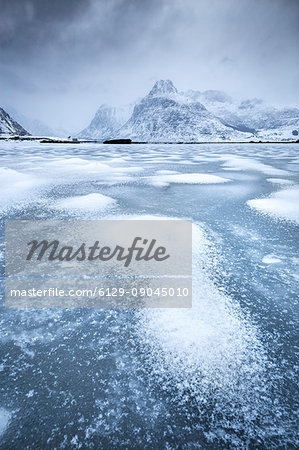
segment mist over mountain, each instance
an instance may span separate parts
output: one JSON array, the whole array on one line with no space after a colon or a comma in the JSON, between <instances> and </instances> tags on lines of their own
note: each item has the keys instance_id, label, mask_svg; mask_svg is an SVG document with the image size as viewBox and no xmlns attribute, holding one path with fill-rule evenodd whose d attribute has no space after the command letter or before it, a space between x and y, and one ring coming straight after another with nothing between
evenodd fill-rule
<instances>
[{"instance_id":1,"label":"mist over mountain","mask_svg":"<svg viewBox=\"0 0 299 450\"><path fill-rule=\"evenodd\" d=\"M71 133L63 127L57 128L53 128L49 126L39 119L31 118L22 113L15 108L9 105L5 105L4 108L10 115L16 121L22 125L22 127L26 129L31 135L38 136L48 136L65 137Z\"/></svg>"}]
</instances>

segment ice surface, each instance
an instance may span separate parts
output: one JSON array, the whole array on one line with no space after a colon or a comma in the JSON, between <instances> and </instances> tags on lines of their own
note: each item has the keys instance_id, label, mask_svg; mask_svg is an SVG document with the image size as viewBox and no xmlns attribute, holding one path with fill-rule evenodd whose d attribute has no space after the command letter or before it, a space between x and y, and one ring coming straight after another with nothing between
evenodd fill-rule
<instances>
[{"instance_id":1,"label":"ice surface","mask_svg":"<svg viewBox=\"0 0 299 450\"><path fill-rule=\"evenodd\" d=\"M138 448L183 448L187 442L190 448L297 447L293 389L295 377L296 295L298 291L298 232L293 223L262 219L253 207L248 207L247 201L280 201L283 209L289 202L289 211L299 212L298 204L290 194L297 186L272 184L272 179L298 178L292 159L298 156L298 145L153 145L107 146L99 144L59 145L17 142L2 142L4 192L11 188L8 211L1 208L3 231L5 219L59 219L74 215L77 219L120 218L191 218L194 224L193 269L193 308L189 310L17 310L2 309L0 323L2 332L0 378L6 408L13 408L14 421L1 436L0 448L20 448L24 443L31 448L128 448L133 441ZM178 188L157 190L149 183L153 178L170 185L169 176L180 177ZM199 176L229 179L217 185L181 181ZM273 169L290 172L272 175ZM229 159L235 166L222 166ZM43 409L42 423L37 411Z\"/></svg>"},{"instance_id":2,"label":"ice surface","mask_svg":"<svg viewBox=\"0 0 299 450\"><path fill-rule=\"evenodd\" d=\"M54 203L54 207L59 209L76 210L88 211L97 210L105 210L112 207L116 205L116 201L112 198L98 193L90 193L92 194L71 197L60 200Z\"/></svg>"},{"instance_id":3,"label":"ice surface","mask_svg":"<svg viewBox=\"0 0 299 450\"><path fill-rule=\"evenodd\" d=\"M199 173L188 173L184 174L183 173L179 174L161 175L151 177L149 180L152 185L159 187L167 186L172 183L193 184L213 184L224 183L230 181L229 179L225 178L215 175Z\"/></svg>"},{"instance_id":4,"label":"ice surface","mask_svg":"<svg viewBox=\"0 0 299 450\"><path fill-rule=\"evenodd\" d=\"M290 188L273 193L269 198L263 198L255 199L247 201L248 205L262 213L267 214L276 218L284 219L292 221L299 223L299 210L298 206L299 192L299 186L295 186L297 187Z\"/></svg>"}]
</instances>

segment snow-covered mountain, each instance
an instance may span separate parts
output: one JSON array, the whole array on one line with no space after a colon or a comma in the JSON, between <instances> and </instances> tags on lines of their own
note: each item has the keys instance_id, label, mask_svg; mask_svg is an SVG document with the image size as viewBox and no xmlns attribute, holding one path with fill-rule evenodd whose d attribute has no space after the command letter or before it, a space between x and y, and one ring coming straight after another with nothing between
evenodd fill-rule
<instances>
[{"instance_id":1,"label":"snow-covered mountain","mask_svg":"<svg viewBox=\"0 0 299 450\"><path fill-rule=\"evenodd\" d=\"M221 91L206 91L202 92L196 91L188 91L184 94L187 98L200 100L213 114L221 119L223 123L237 128L241 130L252 132L258 137L262 139L276 140L281 139L295 139L299 130L299 108L281 106L267 105L260 99L249 99L238 102L234 100Z\"/></svg>"},{"instance_id":2,"label":"snow-covered mountain","mask_svg":"<svg viewBox=\"0 0 299 450\"><path fill-rule=\"evenodd\" d=\"M137 103L129 120L119 129L118 133L119 137L123 138L130 137L134 140L157 141L198 141L241 140L250 136L250 134L242 132L224 124L200 102L195 99L189 98L178 92L173 83L169 80L159 80L154 86L147 96Z\"/></svg>"},{"instance_id":3,"label":"snow-covered mountain","mask_svg":"<svg viewBox=\"0 0 299 450\"><path fill-rule=\"evenodd\" d=\"M299 128L299 109L294 107L277 107L265 105L262 100L256 99L245 100L240 102L234 100L222 91L208 90L203 92L191 90L184 92L179 92L170 80L160 80L154 85L149 94L137 102L134 107L115 108L105 105L101 106L89 126L78 135L82 137L102 139L113 138L129 138L140 141L185 141L243 141L265 139L273 140L286 139L297 139Z\"/></svg>"},{"instance_id":4,"label":"snow-covered mountain","mask_svg":"<svg viewBox=\"0 0 299 450\"><path fill-rule=\"evenodd\" d=\"M129 118L132 113L133 109L133 105L124 106L118 108L103 104L97 111L89 126L87 127L78 134L78 137L82 138L99 139L107 139L112 138L116 136L119 129Z\"/></svg>"},{"instance_id":5,"label":"snow-covered mountain","mask_svg":"<svg viewBox=\"0 0 299 450\"><path fill-rule=\"evenodd\" d=\"M4 109L0 108L0 135L21 135L21 136L25 135L29 135L29 133L17 122L7 113Z\"/></svg>"}]
</instances>

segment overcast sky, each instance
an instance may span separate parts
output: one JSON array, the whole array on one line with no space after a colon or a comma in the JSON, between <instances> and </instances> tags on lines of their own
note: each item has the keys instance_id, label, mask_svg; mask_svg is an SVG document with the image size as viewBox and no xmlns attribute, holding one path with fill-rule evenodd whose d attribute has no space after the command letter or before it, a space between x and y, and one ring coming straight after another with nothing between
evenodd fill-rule
<instances>
[{"instance_id":1,"label":"overcast sky","mask_svg":"<svg viewBox=\"0 0 299 450\"><path fill-rule=\"evenodd\" d=\"M157 79L171 79L179 90L193 89L198 90L219 89L239 98L258 97L274 103L299 104L299 0L0 0L0 105L10 105L30 118L38 118L53 127L64 127L74 132L84 128L102 103L117 105L128 103L146 94Z\"/></svg>"}]
</instances>

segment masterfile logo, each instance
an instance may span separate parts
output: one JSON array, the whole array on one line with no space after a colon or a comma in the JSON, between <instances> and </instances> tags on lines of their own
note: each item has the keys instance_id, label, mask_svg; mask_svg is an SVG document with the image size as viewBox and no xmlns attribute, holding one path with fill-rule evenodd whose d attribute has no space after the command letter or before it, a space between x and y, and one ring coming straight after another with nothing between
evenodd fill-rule
<instances>
[{"instance_id":1,"label":"masterfile logo","mask_svg":"<svg viewBox=\"0 0 299 450\"><path fill-rule=\"evenodd\" d=\"M127 249L117 244L114 249L108 246L100 246L100 242L97 240L90 246L84 242L76 248L72 246L62 244L57 240L50 242L46 240L39 241L33 240L26 245L31 246L25 261L31 260L35 257L39 261L46 257L51 261L59 260L60 261L73 261L71 260L83 261L87 259L89 261L108 261L114 258L118 261L123 261L125 268L129 266L133 258L137 261L148 261L152 259L158 262L163 261L171 256L167 253L165 247L156 245L157 243L156 239L152 239L148 244L148 240L141 237L135 237L132 243Z\"/></svg>"}]
</instances>

